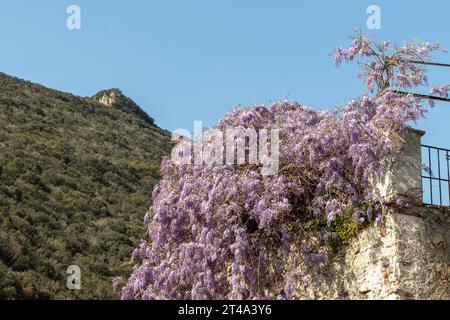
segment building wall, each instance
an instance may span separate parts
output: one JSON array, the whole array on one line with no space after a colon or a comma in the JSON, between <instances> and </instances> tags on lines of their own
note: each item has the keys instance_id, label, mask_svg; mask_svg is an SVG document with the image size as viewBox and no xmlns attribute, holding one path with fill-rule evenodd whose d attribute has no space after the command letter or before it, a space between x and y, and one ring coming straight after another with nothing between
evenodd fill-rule
<instances>
[{"instance_id":1,"label":"building wall","mask_svg":"<svg viewBox=\"0 0 450 320\"><path fill-rule=\"evenodd\" d=\"M365 230L326 265L318 271L309 271L310 284L300 292L303 298L314 299L450 299L450 207L434 208L422 206L421 151L421 138L425 132L409 129L391 139L395 142L393 158L385 160L386 175L382 180L373 181L373 186L380 199L392 206L384 216L382 225ZM408 209L400 209L394 205L397 198L402 198L407 202L416 206Z\"/></svg>"},{"instance_id":2,"label":"building wall","mask_svg":"<svg viewBox=\"0 0 450 320\"><path fill-rule=\"evenodd\" d=\"M309 285L302 292L302 297L309 299L450 299L450 209L417 207L401 211L392 208L386 215L382 225L365 230L348 246L336 256L332 258L331 262L318 271L314 271L310 276L311 280Z\"/></svg>"}]
</instances>

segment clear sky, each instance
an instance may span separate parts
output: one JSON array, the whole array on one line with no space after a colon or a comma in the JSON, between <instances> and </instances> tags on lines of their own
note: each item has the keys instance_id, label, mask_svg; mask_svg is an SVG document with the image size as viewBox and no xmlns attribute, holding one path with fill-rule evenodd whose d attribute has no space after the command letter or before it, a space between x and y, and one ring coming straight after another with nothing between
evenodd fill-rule
<instances>
[{"instance_id":1,"label":"clear sky","mask_svg":"<svg viewBox=\"0 0 450 320\"><path fill-rule=\"evenodd\" d=\"M0 71L51 87L83 96L89 96L104 88L119 87L153 117L159 126L171 130L182 128L193 130L193 120L202 120L205 126L211 126L224 114L239 104L247 105L256 102L266 103L286 96L312 106L324 109L343 103L361 94L364 88L356 76L357 66L344 64L340 69L335 68L329 53L335 47L349 45L348 37L356 26L379 40L403 41L418 37L422 40L433 41L440 40L443 47L450 49L450 0L418 1L358 1L242 0L116 0L43 0L39 1L19 0L0 0ZM428 131L424 142L450 148L450 104L438 103L425 120L419 123L418 127ZM381 30L366 30L367 8L371 3L381 7ZM81 7L81 30L66 29L67 7L73 3ZM450 83L450 69L431 69L430 84ZM436 57L437 61L450 62L450 54Z\"/></svg>"}]
</instances>

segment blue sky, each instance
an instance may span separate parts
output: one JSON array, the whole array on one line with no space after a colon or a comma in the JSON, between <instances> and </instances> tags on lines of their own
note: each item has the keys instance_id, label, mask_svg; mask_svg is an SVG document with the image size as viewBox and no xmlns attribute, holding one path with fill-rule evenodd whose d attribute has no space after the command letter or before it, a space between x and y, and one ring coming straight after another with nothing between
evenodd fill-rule
<instances>
[{"instance_id":1,"label":"blue sky","mask_svg":"<svg viewBox=\"0 0 450 320\"><path fill-rule=\"evenodd\" d=\"M109 0L43 0L39 1L17 0L0 0L0 71L82 96L90 96L100 90L112 87L119 87L147 111L161 127L171 130L182 128L193 130L193 120L202 120L206 126L211 126L224 114L239 104L247 105L256 102L266 103L286 96L312 106L324 109L347 101L361 94L364 89L357 77L357 65L344 65L338 69L333 65L329 52L336 47L349 44L348 37L356 26L379 40L387 39L400 42L417 37L427 41L440 41L443 47L450 49L449 1L339 1L189 0L152 0L113 1ZM423 140L427 143L450 148L448 121L450 117L450 104L439 103L418 126L428 132ZM71 30L66 29L66 9L71 3L81 7L82 30ZM381 7L382 30L371 31L366 28L367 8L371 3ZM435 85L450 81L450 69L430 69L430 82ZM450 55L436 56L437 61L450 62Z\"/></svg>"}]
</instances>

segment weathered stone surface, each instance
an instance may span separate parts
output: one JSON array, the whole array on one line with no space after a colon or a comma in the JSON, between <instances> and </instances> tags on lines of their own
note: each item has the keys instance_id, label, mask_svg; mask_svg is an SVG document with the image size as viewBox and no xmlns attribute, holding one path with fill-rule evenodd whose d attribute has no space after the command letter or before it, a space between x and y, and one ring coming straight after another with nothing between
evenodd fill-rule
<instances>
[{"instance_id":1,"label":"weathered stone surface","mask_svg":"<svg viewBox=\"0 0 450 320\"><path fill-rule=\"evenodd\" d=\"M426 133L409 127L401 133L390 136L393 143L393 155L387 159L382 160L385 174L382 180L378 179L373 179L372 183L376 194L382 199L387 202L394 201L399 198L404 198L407 202L422 205L422 183L421 174L422 170L421 151L421 137Z\"/></svg>"},{"instance_id":2,"label":"weathered stone surface","mask_svg":"<svg viewBox=\"0 0 450 320\"><path fill-rule=\"evenodd\" d=\"M382 227L374 227L363 232L324 268L311 274L311 280L309 286L302 291L303 297L308 299L450 299L450 249L448 245L450 241L450 209L443 209L419 207L401 211L391 209L386 215Z\"/></svg>"},{"instance_id":3,"label":"weathered stone surface","mask_svg":"<svg viewBox=\"0 0 450 320\"><path fill-rule=\"evenodd\" d=\"M390 209L386 215L382 226L364 231L325 268L311 275L312 282L302 293L305 298L322 299L450 299L450 208L432 208L422 206L422 183L421 138L424 132L409 128L401 133L391 137L394 144L392 157L383 161L385 172L384 179L372 179L372 185L375 193L382 202L393 204L399 199L418 206L410 209Z\"/></svg>"}]
</instances>

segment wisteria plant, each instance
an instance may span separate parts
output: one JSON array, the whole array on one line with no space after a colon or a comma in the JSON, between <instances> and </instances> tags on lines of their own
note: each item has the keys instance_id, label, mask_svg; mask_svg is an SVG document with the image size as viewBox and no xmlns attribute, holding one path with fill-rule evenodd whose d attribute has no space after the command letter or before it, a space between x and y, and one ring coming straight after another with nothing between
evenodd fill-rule
<instances>
[{"instance_id":1,"label":"wisteria plant","mask_svg":"<svg viewBox=\"0 0 450 320\"><path fill-rule=\"evenodd\" d=\"M426 69L410 61L427 59L438 46L427 43L408 43L403 46L395 46L386 41L377 43L360 34L353 37L350 48L340 48L335 51L335 62L358 60L362 67L362 75L369 91L345 106L327 111L318 111L296 102L284 100L268 105L254 105L248 108L239 107L220 120L216 127L221 130L229 128L280 129L279 171L277 175L263 177L255 164L233 165L175 164L167 157L162 164L163 178L153 192L153 204L147 213L144 221L149 237L133 252L134 270L122 290L122 299L288 299L300 297L298 289L314 280L307 277L305 270L319 266L327 262L332 252L347 240L346 236L371 223L380 221L384 205L373 193L370 182L372 177L383 175L381 160L392 153L393 143L389 137L405 128L408 121L418 119L426 110L421 101L412 95L399 94L394 90L424 86L427 82ZM449 87L432 88L434 94L446 95Z\"/></svg>"}]
</instances>

